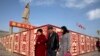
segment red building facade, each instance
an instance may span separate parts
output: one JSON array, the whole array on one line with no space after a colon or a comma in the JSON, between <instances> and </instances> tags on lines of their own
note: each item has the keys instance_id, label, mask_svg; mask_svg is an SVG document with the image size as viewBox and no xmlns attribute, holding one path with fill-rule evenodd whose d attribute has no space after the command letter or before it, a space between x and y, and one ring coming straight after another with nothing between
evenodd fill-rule
<instances>
[{"instance_id":1,"label":"red building facade","mask_svg":"<svg viewBox=\"0 0 100 56\"><path fill-rule=\"evenodd\" d=\"M42 25L44 26L37 27L30 30L25 31L14 34L9 35L2 38L0 38L0 42L7 48L7 50L21 54L27 56L35 56L35 43L36 39L35 36L36 38L36 33L37 29L41 28L42 30L43 28L43 32L46 37L47 37L48 33L48 30L47 29L49 25ZM77 55L81 54L89 52L97 50L96 49L96 48L95 44L97 39L93 37L86 35L76 32L70 30L70 39L71 45L70 43L71 47L70 50L72 55L75 56L79 56ZM54 31L58 33L59 37L59 41L61 38L61 33L62 35L61 31L60 27L59 27L52 25L50 25L54 27Z\"/></svg>"}]
</instances>

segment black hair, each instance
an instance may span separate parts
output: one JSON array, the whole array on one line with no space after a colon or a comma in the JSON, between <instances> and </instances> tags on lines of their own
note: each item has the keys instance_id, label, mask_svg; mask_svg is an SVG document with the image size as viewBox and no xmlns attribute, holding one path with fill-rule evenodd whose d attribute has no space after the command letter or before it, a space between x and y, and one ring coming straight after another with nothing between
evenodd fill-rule
<instances>
[{"instance_id":1,"label":"black hair","mask_svg":"<svg viewBox=\"0 0 100 56\"><path fill-rule=\"evenodd\" d=\"M66 26L62 26L61 28L63 31L63 35L67 33L69 33L69 31Z\"/></svg>"},{"instance_id":2,"label":"black hair","mask_svg":"<svg viewBox=\"0 0 100 56\"><path fill-rule=\"evenodd\" d=\"M37 32L39 32L43 33L43 30L42 29L38 29Z\"/></svg>"},{"instance_id":3,"label":"black hair","mask_svg":"<svg viewBox=\"0 0 100 56\"><path fill-rule=\"evenodd\" d=\"M51 30L54 28L52 26L48 26L48 30L52 29Z\"/></svg>"}]
</instances>

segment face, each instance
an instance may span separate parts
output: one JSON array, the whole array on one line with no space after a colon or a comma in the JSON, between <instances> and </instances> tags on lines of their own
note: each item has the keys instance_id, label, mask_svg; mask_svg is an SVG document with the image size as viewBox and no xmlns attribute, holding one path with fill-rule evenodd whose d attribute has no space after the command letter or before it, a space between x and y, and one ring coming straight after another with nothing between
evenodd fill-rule
<instances>
[{"instance_id":1,"label":"face","mask_svg":"<svg viewBox=\"0 0 100 56\"><path fill-rule=\"evenodd\" d=\"M42 33L41 32L37 32L37 35L41 35Z\"/></svg>"},{"instance_id":2,"label":"face","mask_svg":"<svg viewBox=\"0 0 100 56\"><path fill-rule=\"evenodd\" d=\"M54 31L51 29L48 30L50 34L51 33Z\"/></svg>"}]
</instances>

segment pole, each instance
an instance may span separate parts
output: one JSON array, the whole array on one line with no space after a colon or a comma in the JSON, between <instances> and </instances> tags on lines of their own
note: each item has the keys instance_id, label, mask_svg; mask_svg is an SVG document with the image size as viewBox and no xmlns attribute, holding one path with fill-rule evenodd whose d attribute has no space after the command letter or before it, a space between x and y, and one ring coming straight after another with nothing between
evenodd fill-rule
<instances>
[{"instance_id":1,"label":"pole","mask_svg":"<svg viewBox=\"0 0 100 56\"><path fill-rule=\"evenodd\" d=\"M13 35L13 27L10 27L9 31L11 35L12 33Z\"/></svg>"}]
</instances>

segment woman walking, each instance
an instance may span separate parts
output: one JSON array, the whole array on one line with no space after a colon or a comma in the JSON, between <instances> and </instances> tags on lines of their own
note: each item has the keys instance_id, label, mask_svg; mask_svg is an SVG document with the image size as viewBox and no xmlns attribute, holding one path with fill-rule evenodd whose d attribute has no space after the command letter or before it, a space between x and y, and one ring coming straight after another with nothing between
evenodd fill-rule
<instances>
[{"instance_id":1,"label":"woman walking","mask_svg":"<svg viewBox=\"0 0 100 56\"><path fill-rule=\"evenodd\" d=\"M46 56L46 40L47 42L45 35L43 34L43 30L42 29L38 29L37 31L37 35L36 40L37 38L36 42L35 51L35 56Z\"/></svg>"},{"instance_id":2,"label":"woman walking","mask_svg":"<svg viewBox=\"0 0 100 56\"><path fill-rule=\"evenodd\" d=\"M60 43L59 56L66 56L66 53L70 52L70 39L69 30L64 26L61 27L62 34L62 38L60 42Z\"/></svg>"}]
</instances>

